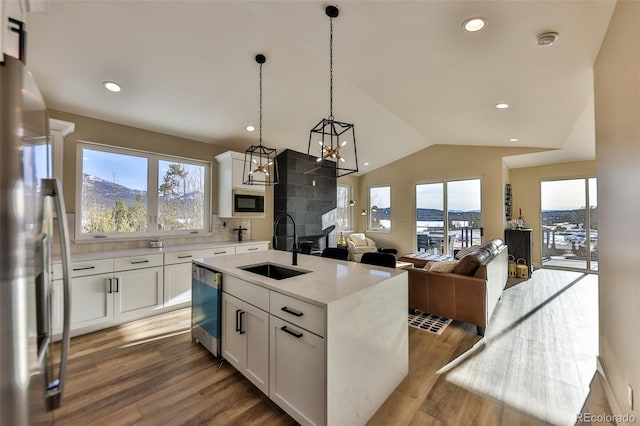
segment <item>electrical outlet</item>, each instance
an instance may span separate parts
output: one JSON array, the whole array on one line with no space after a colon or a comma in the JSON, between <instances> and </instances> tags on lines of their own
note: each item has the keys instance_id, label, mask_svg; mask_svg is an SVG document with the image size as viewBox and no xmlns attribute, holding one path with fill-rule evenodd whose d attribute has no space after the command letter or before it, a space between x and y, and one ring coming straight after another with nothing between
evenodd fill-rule
<instances>
[{"instance_id":1,"label":"electrical outlet","mask_svg":"<svg viewBox=\"0 0 640 426\"><path fill-rule=\"evenodd\" d=\"M630 409L633 409L633 389L631 385L629 383L628 388L628 404Z\"/></svg>"}]
</instances>

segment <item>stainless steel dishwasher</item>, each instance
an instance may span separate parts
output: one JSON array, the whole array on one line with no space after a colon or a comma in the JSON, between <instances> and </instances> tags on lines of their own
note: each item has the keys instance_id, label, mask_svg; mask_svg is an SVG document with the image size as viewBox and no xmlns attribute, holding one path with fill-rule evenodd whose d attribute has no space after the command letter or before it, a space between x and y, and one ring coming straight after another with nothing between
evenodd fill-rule
<instances>
[{"instance_id":1,"label":"stainless steel dishwasher","mask_svg":"<svg viewBox=\"0 0 640 426\"><path fill-rule=\"evenodd\" d=\"M221 313L221 300L222 274L208 268L193 263L192 268L192 341L198 342L216 357L220 357Z\"/></svg>"}]
</instances>

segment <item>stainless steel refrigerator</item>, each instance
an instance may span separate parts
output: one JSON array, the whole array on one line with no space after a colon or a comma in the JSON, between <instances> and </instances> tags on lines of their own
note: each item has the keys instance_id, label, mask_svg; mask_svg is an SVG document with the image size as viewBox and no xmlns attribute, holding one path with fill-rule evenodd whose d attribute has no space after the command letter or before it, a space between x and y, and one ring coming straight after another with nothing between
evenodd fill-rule
<instances>
[{"instance_id":1,"label":"stainless steel refrigerator","mask_svg":"<svg viewBox=\"0 0 640 426\"><path fill-rule=\"evenodd\" d=\"M55 424L55 409L61 404L64 387L69 343L70 308L68 231L60 181L51 178L51 152L47 113L42 97L30 74L20 60L0 53L0 383L0 426ZM60 356L54 356L52 337L52 312L51 253L53 241L60 246L63 274L63 329ZM54 224L57 232L54 238Z\"/></svg>"}]
</instances>

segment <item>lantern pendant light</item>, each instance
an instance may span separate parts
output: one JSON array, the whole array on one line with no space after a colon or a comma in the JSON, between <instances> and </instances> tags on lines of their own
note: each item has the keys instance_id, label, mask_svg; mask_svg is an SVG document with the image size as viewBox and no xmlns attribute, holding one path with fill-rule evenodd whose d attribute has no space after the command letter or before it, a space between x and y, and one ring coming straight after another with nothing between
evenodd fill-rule
<instances>
[{"instance_id":1,"label":"lantern pendant light","mask_svg":"<svg viewBox=\"0 0 640 426\"><path fill-rule=\"evenodd\" d=\"M329 6L324 10L330 21L330 109L328 118L324 118L310 130L305 173L320 173L323 168L330 169L328 173L338 177L358 172L358 166L354 124L342 122L335 120L333 114L333 19L339 15L339 9L334 6Z\"/></svg>"},{"instance_id":2,"label":"lantern pendant light","mask_svg":"<svg viewBox=\"0 0 640 426\"><path fill-rule=\"evenodd\" d=\"M260 65L259 80L259 145L253 145L246 150L243 171L243 184L252 185L262 185L266 186L273 185L278 183L277 152L276 148L268 148L262 145L262 66L266 61L266 57L259 53L255 58L256 62Z\"/></svg>"}]
</instances>

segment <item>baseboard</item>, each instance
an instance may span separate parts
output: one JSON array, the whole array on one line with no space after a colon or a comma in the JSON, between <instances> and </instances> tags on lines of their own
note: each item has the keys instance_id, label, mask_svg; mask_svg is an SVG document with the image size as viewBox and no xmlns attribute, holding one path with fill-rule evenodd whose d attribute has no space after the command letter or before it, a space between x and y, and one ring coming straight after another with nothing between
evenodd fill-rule
<instances>
[{"instance_id":1,"label":"baseboard","mask_svg":"<svg viewBox=\"0 0 640 426\"><path fill-rule=\"evenodd\" d=\"M597 372L600 374L607 401L612 411L612 413L616 419L624 419L627 414L622 412L614 395L611 385L608 380L603 367L600 361L600 357L596 357L597 363ZM630 426L630 424L624 421L620 421L616 423L619 426Z\"/></svg>"}]
</instances>

